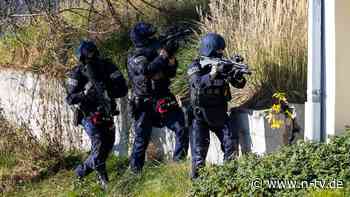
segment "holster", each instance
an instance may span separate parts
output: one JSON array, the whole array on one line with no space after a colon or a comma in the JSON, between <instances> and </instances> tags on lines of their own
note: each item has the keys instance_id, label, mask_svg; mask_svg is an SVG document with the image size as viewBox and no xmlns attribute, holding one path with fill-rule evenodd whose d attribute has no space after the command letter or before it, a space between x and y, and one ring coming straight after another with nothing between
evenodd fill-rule
<instances>
[{"instance_id":1,"label":"holster","mask_svg":"<svg viewBox=\"0 0 350 197\"><path fill-rule=\"evenodd\" d=\"M138 115L141 111L150 110L152 105L152 98L148 97L144 97L134 96L129 99L128 104L130 109L131 117L133 118L137 117L137 113Z\"/></svg>"},{"instance_id":2,"label":"holster","mask_svg":"<svg viewBox=\"0 0 350 197\"><path fill-rule=\"evenodd\" d=\"M113 118L113 116L106 116L99 112L96 112L92 114L90 118L92 123L97 126L113 127L114 123Z\"/></svg>"},{"instance_id":3,"label":"holster","mask_svg":"<svg viewBox=\"0 0 350 197\"><path fill-rule=\"evenodd\" d=\"M174 109L178 108L178 104L175 98L169 97L165 97L163 98L159 98L156 102L156 112L161 113L159 114L164 114Z\"/></svg>"}]
</instances>

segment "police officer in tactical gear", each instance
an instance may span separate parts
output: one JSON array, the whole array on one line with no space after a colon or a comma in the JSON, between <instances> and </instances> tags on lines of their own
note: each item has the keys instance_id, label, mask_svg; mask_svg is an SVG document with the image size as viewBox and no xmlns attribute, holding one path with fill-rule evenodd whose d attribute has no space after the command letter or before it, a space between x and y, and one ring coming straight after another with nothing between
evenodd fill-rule
<instances>
[{"instance_id":1,"label":"police officer in tactical gear","mask_svg":"<svg viewBox=\"0 0 350 197\"><path fill-rule=\"evenodd\" d=\"M135 137L130 162L131 170L136 173L141 172L145 159L145 152L151 137L152 126L159 127L167 127L175 132L176 136L176 142L173 160L178 161L186 157L188 148L188 130L185 125L184 115L174 96L170 91L169 87L171 78L175 77L178 64L174 56L170 56L168 52L164 49L157 50L156 46L157 41L154 37L156 31L153 25L142 22L136 24L129 34L135 47L129 54L128 59L128 73L132 86L132 93L130 101L132 115L134 119Z\"/></svg>"},{"instance_id":2,"label":"police officer in tactical gear","mask_svg":"<svg viewBox=\"0 0 350 197\"><path fill-rule=\"evenodd\" d=\"M103 188L107 187L108 179L105 162L113 147L115 138L115 130L113 120L113 116L118 114L116 107L115 98L124 97L127 93L126 81L116 66L112 63L100 57L96 45L91 41L83 41L78 49L77 53L79 60L79 65L73 68L68 75L68 94L66 98L67 103L76 107L76 112L78 118L77 123L82 125L91 141L91 152L87 159L75 169L76 175L81 179L96 169L99 182Z\"/></svg>"},{"instance_id":3,"label":"police officer in tactical gear","mask_svg":"<svg viewBox=\"0 0 350 197\"><path fill-rule=\"evenodd\" d=\"M193 109L194 119L192 123L191 136L192 172L192 178L198 177L198 169L205 165L205 161L209 146L210 140L209 130L213 131L218 138L221 144L221 148L224 153L224 160L229 160L234 158L237 153L238 139L238 134L233 132L232 126L228 120L227 109L227 102L231 100L231 96L229 83L237 88L243 88L247 81L239 71L229 76L226 75L227 68L223 65L218 65L202 66L199 59L196 59L189 65L188 72L190 83L191 104ZM200 55L209 58L222 58L225 47L225 43L224 39L221 35L214 33L209 33L202 38L199 51Z\"/></svg>"}]
</instances>

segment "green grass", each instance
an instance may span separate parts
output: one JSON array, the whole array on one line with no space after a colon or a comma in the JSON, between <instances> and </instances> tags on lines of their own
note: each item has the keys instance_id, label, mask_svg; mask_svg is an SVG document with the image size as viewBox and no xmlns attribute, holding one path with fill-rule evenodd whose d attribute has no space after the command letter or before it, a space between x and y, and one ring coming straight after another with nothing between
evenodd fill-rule
<instances>
[{"instance_id":1,"label":"green grass","mask_svg":"<svg viewBox=\"0 0 350 197\"><path fill-rule=\"evenodd\" d=\"M342 136L335 137L328 143L319 143L301 142L291 146L287 146L276 152L262 156L252 154L246 155L236 160L220 165L209 165L203 170L199 179L192 183L189 176L190 168L190 162L172 163L147 162L142 175L135 175L128 170L128 159L114 156L110 157L107 163L107 167L110 177L110 186L107 192L102 191L96 181L96 174L92 173L81 182L76 179L73 172L75 166L81 162L87 155L80 152L52 152L44 146L29 140L23 129L15 129L6 120L2 119L0 113L0 192L3 197L28 196L42 197L51 196L89 197L96 196L151 196L163 197L174 196L285 196L291 197L296 196L323 197L340 196L350 196L350 189L349 185L350 177L350 132L348 131ZM334 180L342 181L344 188L331 189L335 186L324 189L311 187L307 189L272 189L265 186L254 189L250 184L257 178L264 180L274 179L295 181L299 182L306 181L310 183L314 180L323 181L329 183Z\"/></svg>"},{"instance_id":2,"label":"green grass","mask_svg":"<svg viewBox=\"0 0 350 197\"><path fill-rule=\"evenodd\" d=\"M33 182L22 184L18 184L14 192L5 193L4 196L12 197L17 196L34 196L38 197L57 196L69 196L71 197L86 196L140 196L144 197L151 196L158 196L162 197L175 196L188 196L191 187L191 183L188 172L189 170L187 162L178 164L173 163L163 164L154 164L150 163L146 164L144 171L141 175L133 175L127 168L128 164L127 160L112 156L108 161L107 165L110 177L110 181L109 188L107 192L102 191L96 181L96 174L93 173L88 176L82 181L78 181L75 177L72 169L70 170L62 170L58 173L52 176L48 176L37 182Z\"/></svg>"},{"instance_id":3,"label":"green grass","mask_svg":"<svg viewBox=\"0 0 350 197\"><path fill-rule=\"evenodd\" d=\"M14 167L16 165L17 161L15 156L7 153L0 153L0 171L4 169L10 169Z\"/></svg>"},{"instance_id":4,"label":"green grass","mask_svg":"<svg viewBox=\"0 0 350 197\"><path fill-rule=\"evenodd\" d=\"M189 177L189 163L186 162L178 164L174 163L147 163L142 174L143 175L134 175L127 169L128 163L126 158L119 158L113 155L108 161L107 165L110 177L110 181L109 188L107 192L102 191L96 181L95 173L93 173L80 182L75 177L72 169L65 169L52 176L45 177L40 180L17 185L15 191L2 194L4 197L27 196L44 197L49 196L56 197L78 197L82 196L86 197L113 196L151 197L155 196L160 197L179 197L191 195L192 183ZM302 194L311 197L343 197L348 196L350 188L334 189L310 191ZM208 196L212 195L211 190L216 183L212 181L211 185L206 186ZM221 186L223 190L228 184L224 182ZM290 191L290 196L297 196L292 194L296 191ZM228 170L226 176L235 177L230 175ZM224 195L234 195L234 193L229 194L221 194ZM218 175L223 175L220 171ZM214 169L211 165L210 170ZM210 178L216 177L212 175ZM229 191L228 187L225 191ZM247 176L250 174L247 171ZM213 196L220 196L219 194ZM243 195L241 192L239 195Z\"/></svg>"},{"instance_id":5,"label":"green grass","mask_svg":"<svg viewBox=\"0 0 350 197\"><path fill-rule=\"evenodd\" d=\"M172 163L167 165L161 164L163 165L148 168L146 172L143 176L143 178L139 185L139 187L135 187L135 192L133 193L137 196L143 196L147 197L156 196L185 196L189 193L191 186L191 182L189 178L189 163L178 164Z\"/></svg>"},{"instance_id":6,"label":"green grass","mask_svg":"<svg viewBox=\"0 0 350 197\"><path fill-rule=\"evenodd\" d=\"M349 194L348 188L344 189L328 190L319 190L311 192L310 193L308 196L311 197L347 197Z\"/></svg>"},{"instance_id":7,"label":"green grass","mask_svg":"<svg viewBox=\"0 0 350 197\"><path fill-rule=\"evenodd\" d=\"M74 166L81 162L81 158L70 154L65 156L59 169L53 172L51 167L38 178L16 183L11 192L3 193L4 197L27 196L45 197L50 196L67 196L71 197L86 196L140 196L144 197L193 196L247 196L251 195L256 196L303 196L318 197L349 196L350 192L347 182L350 178L349 167L349 156L348 152L350 143L350 134L341 137L337 137L328 144L304 143L286 147L281 150L263 157L252 155L245 156L237 160L221 166L213 165L208 165L202 173L201 178L193 184L189 178L190 166L189 162L177 163L170 162L166 163L147 162L142 175L135 175L128 170L128 159L112 156L108 159L107 166L110 177L109 188L107 192L102 191L96 181L96 174L92 173L81 182L76 179L73 172ZM282 190L263 188L252 190L248 183L255 177L265 179L274 178L300 181L313 179L330 181L334 179L343 181L345 188L324 190L318 189L301 190L289 189ZM8 155L2 157L0 169L10 171L16 159Z\"/></svg>"}]
</instances>

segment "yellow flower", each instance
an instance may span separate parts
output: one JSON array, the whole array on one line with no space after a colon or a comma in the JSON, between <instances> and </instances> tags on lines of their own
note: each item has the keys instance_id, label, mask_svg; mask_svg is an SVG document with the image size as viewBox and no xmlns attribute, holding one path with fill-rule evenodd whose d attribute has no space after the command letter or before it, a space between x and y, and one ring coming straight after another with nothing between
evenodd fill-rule
<instances>
[{"instance_id":1,"label":"yellow flower","mask_svg":"<svg viewBox=\"0 0 350 197\"><path fill-rule=\"evenodd\" d=\"M271 128L276 129L277 129L281 128L282 124L282 121L281 121L274 119L272 121Z\"/></svg>"},{"instance_id":2,"label":"yellow flower","mask_svg":"<svg viewBox=\"0 0 350 197\"><path fill-rule=\"evenodd\" d=\"M273 104L272 108L272 112L279 113L281 110L281 105L279 104Z\"/></svg>"}]
</instances>

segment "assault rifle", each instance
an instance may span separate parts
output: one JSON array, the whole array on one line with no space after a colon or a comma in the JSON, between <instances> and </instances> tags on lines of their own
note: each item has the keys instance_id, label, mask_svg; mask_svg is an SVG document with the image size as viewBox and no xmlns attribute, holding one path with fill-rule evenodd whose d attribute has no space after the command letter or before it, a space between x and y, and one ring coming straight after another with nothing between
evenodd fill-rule
<instances>
[{"instance_id":1,"label":"assault rifle","mask_svg":"<svg viewBox=\"0 0 350 197\"><path fill-rule=\"evenodd\" d=\"M156 49L160 49L162 48L166 50L169 54L171 56L175 54L178 49L180 45L180 42L185 41L188 37L189 36L193 34L193 31L190 29L177 26L173 26L169 28L165 31L166 32L161 33L158 39L153 45Z\"/></svg>"},{"instance_id":2,"label":"assault rifle","mask_svg":"<svg viewBox=\"0 0 350 197\"><path fill-rule=\"evenodd\" d=\"M92 88L95 95L94 96L95 100L98 105L98 109L96 109L104 115L109 116L107 115L112 115L112 111L111 100L109 97L104 85L102 82L94 81L91 80L90 82L92 85L91 89Z\"/></svg>"},{"instance_id":3,"label":"assault rifle","mask_svg":"<svg viewBox=\"0 0 350 197\"><path fill-rule=\"evenodd\" d=\"M116 106L112 106L111 101L107 95L106 96L107 93L104 88L103 84L101 84L101 82L94 81L90 81L84 86L84 91L86 95L88 100L92 101L93 99L98 104L97 111L98 113L93 114L92 119L93 117L93 121L100 121L102 117L102 119L107 120L109 116L112 116L120 114L118 113L120 112L115 109L112 108ZM81 104L78 104L72 107L74 115L73 120L73 124L77 126L82 123L81 122L83 118L89 116L89 114L85 114L86 109L82 108Z\"/></svg>"},{"instance_id":4,"label":"assault rifle","mask_svg":"<svg viewBox=\"0 0 350 197\"><path fill-rule=\"evenodd\" d=\"M89 81L85 87L85 89L87 92L88 96L98 104L98 108L97 110L103 114L108 116L113 114L113 110L111 104L111 99L108 95L105 84L102 81L98 76L97 78L97 72L95 67L91 65L86 65L86 73L88 77L88 81Z\"/></svg>"},{"instance_id":5,"label":"assault rifle","mask_svg":"<svg viewBox=\"0 0 350 197\"><path fill-rule=\"evenodd\" d=\"M222 74L226 75L229 75L237 71L237 69L240 73L244 74L251 75L252 73L247 64L241 63L243 62L243 58L240 56L237 55L230 59L219 58L215 58L203 57L205 56L200 57L200 64L202 68L203 68L214 65L221 65L225 67L225 68L229 68L226 70L228 71Z\"/></svg>"},{"instance_id":6,"label":"assault rifle","mask_svg":"<svg viewBox=\"0 0 350 197\"><path fill-rule=\"evenodd\" d=\"M106 92L103 87L103 86L104 85L99 82L93 81L89 81L85 86L83 91L86 98L89 102L94 101L98 104L97 110L98 114L102 115L103 116L117 115L112 113L113 108L112 110L111 100L106 97ZM80 103L72 106L73 114L73 123L76 127L77 126L81 123L84 117L88 117L92 114L88 114L84 113L89 110L87 106Z\"/></svg>"}]
</instances>

